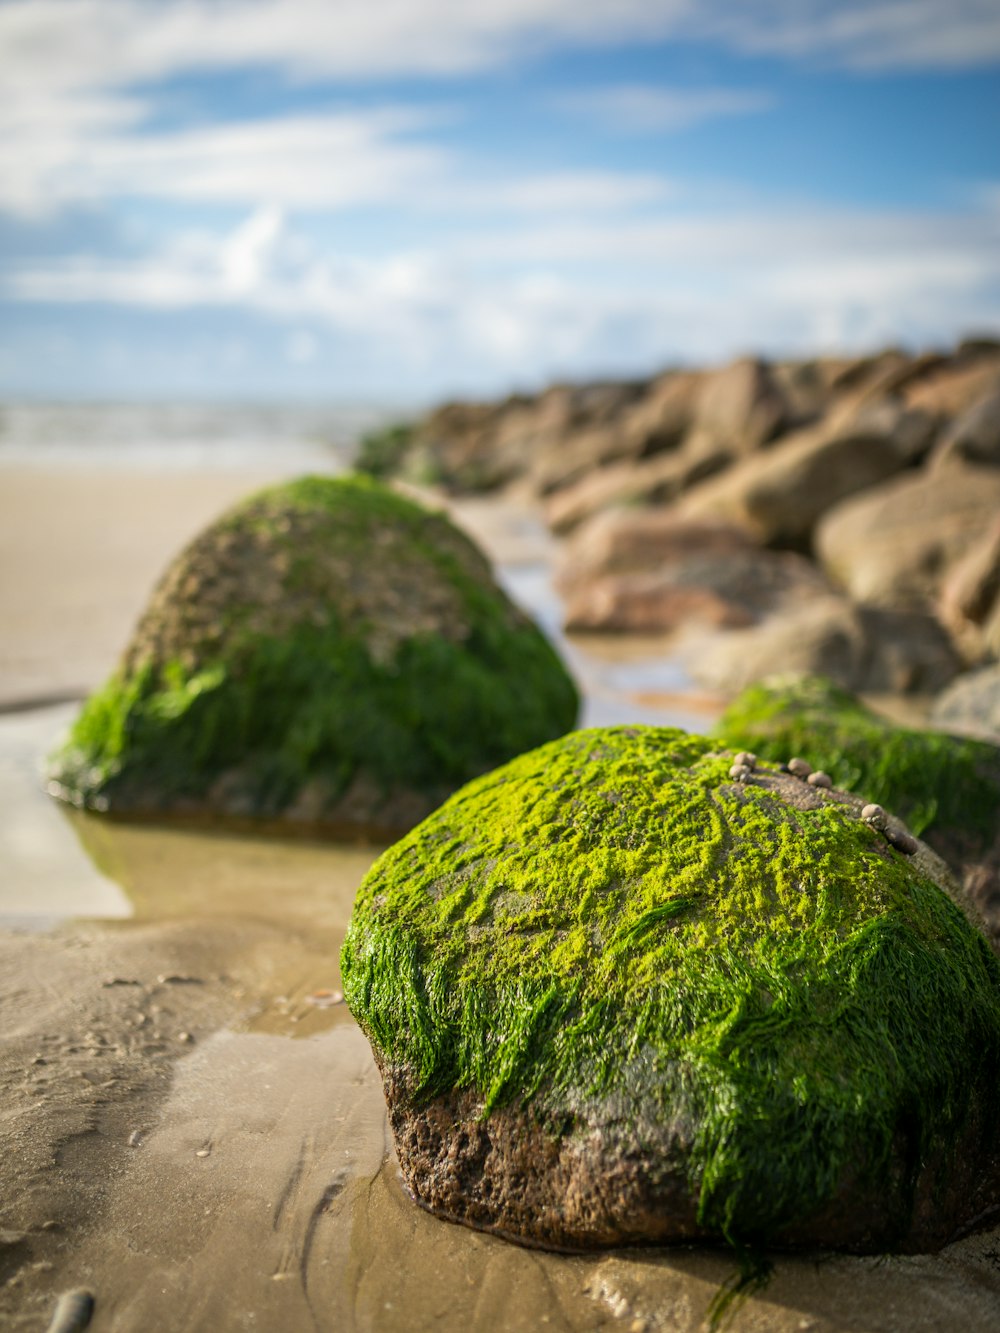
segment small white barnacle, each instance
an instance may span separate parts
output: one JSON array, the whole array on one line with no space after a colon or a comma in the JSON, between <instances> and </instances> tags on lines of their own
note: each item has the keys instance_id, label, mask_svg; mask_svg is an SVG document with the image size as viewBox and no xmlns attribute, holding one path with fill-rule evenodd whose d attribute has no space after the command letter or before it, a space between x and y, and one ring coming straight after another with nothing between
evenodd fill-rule
<instances>
[{"instance_id":1,"label":"small white barnacle","mask_svg":"<svg viewBox=\"0 0 1000 1333\"><path fill-rule=\"evenodd\" d=\"M873 827L879 830L883 830L887 827L888 818L883 808L877 804L871 803L865 805L861 812L861 819Z\"/></svg>"}]
</instances>

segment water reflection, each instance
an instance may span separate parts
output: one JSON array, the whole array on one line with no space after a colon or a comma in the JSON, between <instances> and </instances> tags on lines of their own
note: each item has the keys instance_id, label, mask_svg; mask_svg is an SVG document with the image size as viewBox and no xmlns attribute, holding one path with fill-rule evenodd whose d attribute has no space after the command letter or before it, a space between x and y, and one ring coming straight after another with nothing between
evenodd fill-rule
<instances>
[{"instance_id":1,"label":"water reflection","mask_svg":"<svg viewBox=\"0 0 1000 1333\"><path fill-rule=\"evenodd\" d=\"M112 918L129 917L133 908L118 882L81 853L78 841L55 805L41 788L40 762L58 732L67 725L77 709L74 703L52 707L0 716L0 809L3 813L0 828L0 921L9 926L46 928L57 920L81 915Z\"/></svg>"}]
</instances>

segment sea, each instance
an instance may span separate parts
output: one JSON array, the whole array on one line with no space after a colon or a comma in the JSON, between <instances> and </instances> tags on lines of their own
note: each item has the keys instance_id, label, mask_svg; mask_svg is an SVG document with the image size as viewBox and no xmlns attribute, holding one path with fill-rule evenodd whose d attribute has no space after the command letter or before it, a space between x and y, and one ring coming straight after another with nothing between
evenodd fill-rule
<instances>
[{"instance_id":1,"label":"sea","mask_svg":"<svg viewBox=\"0 0 1000 1333\"><path fill-rule=\"evenodd\" d=\"M173 470L273 468L278 461L282 471L330 470L347 466L363 433L406 417L406 410L368 404L295 405L147 403L30 403L0 403L0 465Z\"/></svg>"}]
</instances>

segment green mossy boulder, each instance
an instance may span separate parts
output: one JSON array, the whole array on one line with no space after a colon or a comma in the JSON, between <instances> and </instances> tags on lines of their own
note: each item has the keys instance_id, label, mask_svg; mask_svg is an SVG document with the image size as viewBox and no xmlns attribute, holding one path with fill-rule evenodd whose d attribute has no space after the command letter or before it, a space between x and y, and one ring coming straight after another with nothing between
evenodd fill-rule
<instances>
[{"instance_id":1,"label":"green mossy boulder","mask_svg":"<svg viewBox=\"0 0 1000 1333\"><path fill-rule=\"evenodd\" d=\"M728 709L716 730L722 744L755 751L761 757L778 763L796 755L828 773L835 783L895 813L934 848L961 877L995 937L1000 941L1000 748L987 741L898 726L874 714L860 700L825 678L808 677L775 677L747 688Z\"/></svg>"},{"instance_id":2,"label":"green mossy boulder","mask_svg":"<svg viewBox=\"0 0 1000 1333\"><path fill-rule=\"evenodd\" d=\"M550 643L495 583L484 555L440 513L432 513L366 477L309 477L254 494L207 529L176 558L158 585L112 680L86 703L66 743L51 761L50 790L76 804L123 815L199 817L278 822L283 827L396 836L422 818L464 781L574 726L578 694Z\"/></svg>"},{"instance_id":3,"label":"green mossy boulder","mask_svg":"<svg viewBox=\"0 0 1000 1333\"><path fill-rule=\"evenodd\" d=\"M380 1064L402 1172L417 1201L443 1216L534 1244L572 1249L717 1237L735 1244L829 1245L862 1251L935 1248L1000 1204L1000 962L945 889L955 887L946 867L926 846L906 856L860 818L861 800L761 765L732 777L733 757L713 752L713 741L668 729L619 727L575 732L475 780L379 859L361 886L341 957L345 995Z\"/></svg>"}]
</instances>

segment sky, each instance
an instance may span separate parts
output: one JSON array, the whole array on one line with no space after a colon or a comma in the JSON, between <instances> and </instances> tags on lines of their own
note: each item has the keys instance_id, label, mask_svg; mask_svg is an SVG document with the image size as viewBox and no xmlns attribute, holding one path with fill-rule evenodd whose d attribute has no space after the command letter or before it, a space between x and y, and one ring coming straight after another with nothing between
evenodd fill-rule
<instances>
[{"instance_id":1,"label":"sky","mask_svg":"<svg viewBox=\"0 0 1000 1333\"><path fill-rule=\"evenodd\" d=\"M749 351L776 357L948 345L963 334L1000 332L1000 2L993 0L504 0L0 0L0 394L7 398L294 400L422 404L452 394L497 394L566 379L647 375L669 364L718 362Z\"/></svg>"}]
</instances>

